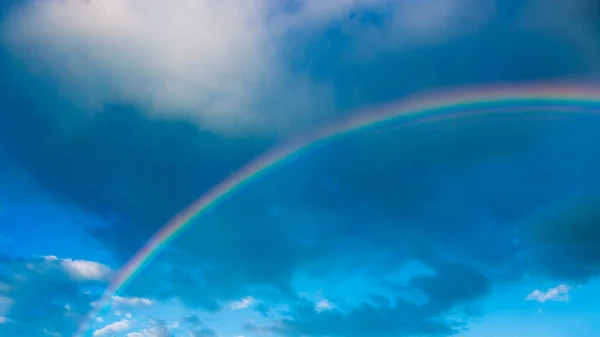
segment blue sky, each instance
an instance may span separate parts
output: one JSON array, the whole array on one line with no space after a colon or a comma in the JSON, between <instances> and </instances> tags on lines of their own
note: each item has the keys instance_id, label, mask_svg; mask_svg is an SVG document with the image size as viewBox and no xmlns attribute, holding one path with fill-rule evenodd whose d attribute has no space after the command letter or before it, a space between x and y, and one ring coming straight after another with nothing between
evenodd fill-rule
<instances>
[{"instance_id":1,"label":"blue sky","mask_svg":"<svg viewBox=\"0 0 600 337\"><path fill-rule=\"evenodd\" d=\"M170 218L252 158L275 145L353 113L415 93L475 85L537 81L598 82L600 73L600 5L597 1L507 0L281 0L169 0L14 0L0 4L0 292L0 336L72 336L116 273ZM600 195L599 118L569 117L549 120L484 118L476 123L451 123L379 130L340 140L300 157L247 186L196 223L172 244L119 294L102 316L95 317L86 336L151 337L321 336L338 337L501 337L560 337L600 335Z\"/></svg>"}]
</instances>

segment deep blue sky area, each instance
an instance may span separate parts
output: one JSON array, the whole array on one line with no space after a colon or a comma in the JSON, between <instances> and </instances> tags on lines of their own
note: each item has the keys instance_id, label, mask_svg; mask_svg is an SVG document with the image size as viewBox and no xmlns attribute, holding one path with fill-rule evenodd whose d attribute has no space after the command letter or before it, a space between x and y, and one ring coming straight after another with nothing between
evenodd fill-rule
<instances>
[{"instance_id":1,"label":"deep blue sky area","mask_svg":"<svg viewBox=\"0 0 600 337\"><path fill-rule=\"evenodd\" d=\"M124 265L176 214L264 151L351 116L366 117L377 105L398 103L412 95L501 84L507 86L565 83L600 88L600 2L593 0L281 0L13 0L0 4L0 336L18 337L84 337L459 337L549 337L600 336L600 116L537 113L536 118L493 116L416 125L390 124L336 139L292 159L245 185L191 224L108 301L98 301Z\"/></svg>"}]
</instances>

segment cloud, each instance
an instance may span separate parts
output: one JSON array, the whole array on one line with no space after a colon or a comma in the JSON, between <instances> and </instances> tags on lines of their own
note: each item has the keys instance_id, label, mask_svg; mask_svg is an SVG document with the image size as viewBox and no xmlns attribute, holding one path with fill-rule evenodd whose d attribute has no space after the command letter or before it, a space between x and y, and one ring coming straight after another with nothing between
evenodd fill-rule
<instances>
[{"instance_id":1,"label":"cloud","mask_svg":"<svg viewBox=\"0 0 600 337\"><path fill-rule=\"evenodd\" d=\"M126 335L126 337L145 337L142 333L138 332L131 332Z\"/></svg>"},{"instance_id":2,"label":"cloud","mask_svg":"<svg viewBox=\"0 0 600 337\"><path fill-rule=\"evenodd\" d=\"M158 327L153 327L143 330L143 332L144 336L149 337L167 337L171 336L171 334L168 328L164 326L156 326Z\"/></svg>"},{"instance_id":3,"label":"cloud","mask_svg":"<svg viewBox=\"0 0 600 337\"><path fill-rule=\"evenodd\" d=\"M8 297L0 295L0 315L4 315L8 313L14 302L14 300ZM0 294L1 294L9 291L2 291L4 292L0 292Z\"/></svg>"},{"instance_id":4,"label":"cloud","mask_svg":"<svg viewBox=\"0 0 600 337\"><path fill-rule=\"evenodd\" d=\"M75 332L81 319L92 309L92 304L100 295L99 290L106 285L106 281L93 278L73 278L72 270L61 267L61 259L53 257L24 259L0 256L0 279L9 286L0 291L0 297L11 301L0 301L0 315L6 318L5 324L0 325L0 335L16 335L71 334Z\"/></svg>"},{"instance_id":5,"label":"cloud","mask_svg":"<svg viewBox=\"0 0 600 337\"><path fill-rule=\"evenodd\" d=\"M87 2L77 0L40 2L30 1L16 9L4 24L4 41L18 55L38 65L29 64L42 72L49 72L67 88L69 97L83 99L83 104L99 111L104 103L132 103L150 112L188 116L207 128L229 131L254 127L264 131L270 126L303 119L302 114L308 114L328 103L319 88L308 79L294 76L283 64L276 46L283 34L277 27L271 28L268 22L268 1L256 0L241 2L227 0L221 2L178 0L168 7L160 1L118 1L110 0ZM286 110L286 116L264 116L265 108L269 110ZM32 58L29 50L48 50L46 56ZM291 105L291 101L304 103Z\"/></svg>"},{"instance_id":6,"label":"cloud","mask_svg":"<svg viewBox=\"0 0 600 337\"><path fill-rule=\"evenodd\" d=\"M539 214L532 220L532 225L528 230L525 237L533 246L532 250L537 256L536 269L543 273L556 277L567 278L583 282L600 273L600 249L596 243L600 240L600 228L597 223L600 219L600 212L598 207L600 200L595 192L581 196L576 200L571 200Z\"/></svg>"},{"instance_id":7,"label":"cloud","mask_svg":"<svg viewBox=\"0 0 600 337\"><path fill-rule=\"evenodd\" d=\"M51 255L49 256L43 256L44 260L50 264L58 264L72 279L81 281L96 280L96 281L107 280L107 278L111 273L111 269L106 265L93 261L66 259L59 258Z\"/></svg>"},{"instance_id":8,"label":"cloud","mask_svg":"<svg viewBox=\"0 0 600 337\"><path fill-rule=\"evenodd\" d=\"M147 298L133 297L112 296L111 298L114 303L117 304L136 306L141 305L145 306L149 306L153 304L153 301Z\"/></svg>"},{"instance_id":9,"label":"cloud","mask_svg":"<svg viewBox=\"0 0 600 337\"><path fill-rule=\"evenodd\" d=\"M234 310L238 310L247 308L252 304L254 303L255 299L251 297L247 297L240 300L241 301L236 301L232 303L231 303L230 307Z\"/></svg>"},{"instance_id":10,"label":"cloud","mask_svg":"<svg viewBox=\"0 0 600 337\"><path fill-rule=\"evenodd\" d=\"M81 280L105 280L110 273L111 272L110 268L105 265L98 263L99 262L81 260L63 259L60 264L66 269L68 274L72 277Z\"/></svg>"},{"instance_id":11,"label":"cloud","mask_svg":"<svg viewBox=\"0 0 600 337\"><path fill-rule=\"evenodd\" d=\"M570 298L569 292L571 288L564 284L562 284L549 289L545 292L537 289L527 295L526 300L529 301L536 301L542 303L549 301L562 302L569 302Z\"/></svg>"},{"instance_id":12,"label":"cloud","mask_svg":"<svg viewBox=\"0 0 600 337\"><path fill-rule=\"evenodd\" d=\"M94 337L107 335L111 333L115 333L130 328L131 324L131 322L127 320L122 320L112 323L94 331L93 334Z\"/></svg>"},{"instance_id":13,"label":"cloud","mask_svg":"<svg viewBox=\"0 0 600 337\"><path fill-rule=\"evenodd\" d=\"M128 1L104 0L87 2L78 0L52 1L28 1L14 8L3 24L3 41L12 53L26 64L30 72L50 76L62 86L63 94L88 110L102 111L105 104L132 104L153 116L182 117L196 121L205 129L227 132L282 132L322 118L336 110L336 93L328 81L320 81L306 71L297 71L297 62L306 63L306 48L318 35L334 26L345 26L346 34L358 34L366 26L373 34L357 40L382 41L368 49L411 44L433 43L445 38L461 36L462 27L481 26L491 18L481 0L477 2L478 11L472 11L474 0L434 0L424 5L421 1L347 0L326 4L312 0L275 2L264 0L239 1L227 0L216 3L209 1L177 0L167 7L160 1ZM360 20L356 13L392 11L391 17L381 28L374 22Z\"/></svg>"},{"instance_id":14,"label":"cloud","mask_svg":"<svg viewBox=\"0 0 600 337\"><path fill-rule=\"evenodd\" d=\"M346 140L301 158L242 190L196 224L158 257L152 267L134 280L122 296L129 298L145 298L156 301L178 298L188 307L214 312L222 310L220 303L229 303L250 296L266 307L273 325L257 324L252 328L288 336L349 334L377 336L450 333L464 329L464 324L475 315L478 301L490 293L492 287L518 278L525 272L535 271L535 259L525 260L523 252L536 245L519 237L530 218L540 209L554 209L572 197L584 195L600 183L593 173L598 167L582 145L596 132L590 122L588 131L562 124L557 132L554 124L532 124L521 121L499 123L493 119L478 124L437 126L387 131ZM152 219L161 202L178 196L175 192L143 200L141 209L118 208L147 221L122 221L105 227L98 238L124 256L132 244L130 238L143 237L160 226L159 221ZM316 311L317 301L302 301L297 298L299 274L318 285L339 284L341 280L367 278L364 293L354 299L343 301L343 296L322 294L337 306L331 310ZM417 260L429 271L423 275L408 273L402 281L394 280L393 275L402 271L411 260ZM197 173L189 172L178 177L184 189ZM278 305L290 305L283 320ZM157 175L156 184L162 186L165 175ZM462 319L450 319L446 315L458 313ZM547 162L559 162L565 165L546 166ZM551 222L544 222L546 230L552 228ZM388 149L380 144L396 144ZM521 194L513 194L517 185ZM593 177L581 181L576 177Z\"/></svg>"},{"instance_id":15,"label":"cloud","mask_svg":"<svg viewBox=\"0 0 600 337\"><path fill-rule=\"evenodd\" d=\"M435 45L457 38L472 35L483 29L496 18L496 6L494 1L450 0L437 0L424 2L411 0L399 2L387 28L391 37L390 42L397 42L400 48L412 49L424 45ZM376 40L376 36L371 38Z\"/></svg>"},{"instance_id":16,"label":"cloud","mask_svg":"<svg viewBox=\"0 0 600 337\"><path fill-rule=\"evenodd\" d=\"M326 299L325 299L316 303L315 308L315 310L319 312L322 311L329 310L333 308L334 308L334 306L331 302Z\"/></svg>"}]
</instances>

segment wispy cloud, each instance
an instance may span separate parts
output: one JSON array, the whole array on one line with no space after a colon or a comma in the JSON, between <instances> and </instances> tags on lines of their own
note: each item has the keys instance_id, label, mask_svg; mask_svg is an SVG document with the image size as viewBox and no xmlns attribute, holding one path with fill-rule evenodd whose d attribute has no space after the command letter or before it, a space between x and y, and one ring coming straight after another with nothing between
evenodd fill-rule
<instances>
[{"instance_id":1,"label":"wispy cloud","mask_svg":"<svg viewBox=\"0 0 600 337\"><path fill-rule=\"evenodd\" d=\"M569 291L572 289L564 283L553 288L551 288L546 291L542 291L537 289L528 294L526 298L527 301L536 301L542 303L550 301L557 302L567 302L570 300L570 296Z\"/></svg>"},{"instance_id":2,"label":"wispy cloud","mask_svg":"<svg viewBox=\"0 0 600 337\"><path fill-rule=\"evenodd\" d=\"M238 301L234 301L236 302L231 303L230 307L234 310L238 310L247 308L255 302L254 298L252 297L246 297Z\"/></svg>"},{"instance_id":3,"label":"wispy cloud","mask_svg":"<svg viewBox=\"0 0 600 337\"><path fill-rule=\"evenodd\" d=\"M112 296L111 298L114 302L115 304L134 305L132 306L140 305L149 306L153 304L152 300L148 298L134 297Z\"/></svg>"}]
</instances>

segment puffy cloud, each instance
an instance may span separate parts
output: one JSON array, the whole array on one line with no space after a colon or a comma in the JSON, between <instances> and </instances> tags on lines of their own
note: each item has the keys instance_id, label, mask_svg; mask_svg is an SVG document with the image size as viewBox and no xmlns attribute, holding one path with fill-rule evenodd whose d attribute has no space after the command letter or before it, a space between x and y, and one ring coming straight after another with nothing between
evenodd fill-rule
<instances>
[{"instance_id":1,"label":"puffy cloud","mask_svg":"<svg viewBox=\"0 0 600 337\"><path fill-rule=\"evenodd\" d=\"M276 46L283 33L277 28L269 28L269 1L257 0L240 2L227 0L222 2L179 0L169 5L159 1L121 1L109 0L86 2L77 0L40 2L30 1L16 10L4 24L5 41L18 54L28 60L28 50L48 50L44 57L29 60L37 63L41 71L50 71L71 90L72 97L84 98L86 105L99 109L103 103L133 103L149 111L191 116L205 127L228 131L255 126L262 130L271 126L275 116L264 116L265 108L289 112L281 120L302 120L301 114L309 113L323 105L324 99L317 86L311 84L310 80L294 76L284 66ZM68 62L57 61L66 57ZM291 102L304 102L300 106Z\"/></svg>"},{"instance_id":2,"label":"puffy cloud","mask_svg":"<svg viewBox=\"0 0 600 337\"><path fill-rule=\"evenodd\" d=\"M128 320L119 320L121 321L114 322L94 331L93 334L94 337L107 335L111 333L114 333L130 328L131 324L132 323Z\"/></svg>"},{"instance_id":3,"label":"puffy cloud","mask_svg":"<svg viewBox=\"0 0 600 337\"><path fill-rule=\"evenodd\" d=\"M107 280L107 277L111 274L111 269L106 265L93 261L66 259L59 258L55 256L49 255L42 258L50 264L58 264L74 280L82 281L97 280L95 281Z\"/></svg>"},{"instance_id":4,"label":"puffy cloud","mask_svg":"<svg viewBox=\"0 0 600 337\"><path fill-rule=\"evenodd\" d=\"M533 291L527 295L526 300L531 301L536 301L542 303L549 301L566 302L570 300L569 292L571 288L564 284L562 284L550 289L545 292L537 289Z\"/></svg>"},{"instance_id":5,"label":"puffy cloud","mask_svg":"<svg viewBox=\"0 0 600 337\"><path fill-rule=\"evenodd\" d=\"M228 132L251 129L267 132L275 130L283 131L335 109L335 94L329 86L296 69L296 65L291 60L302 59L310 37L336 24L347 25L348 34L361 32L347 22L370 26L374 33L369 40L378 40L380 36L390 36L383 45L400 45L436 41L454 31L448 27L479 26L490 19L489 11L472 10L475 2L471 0L437 0L424 3L412 0L394 2L382 0L345 0L326 4L313 0L276 2L265 0L238 1L228 0L216 3L209 1L176 0L168 6L160 1L133 1L103 0L86 2L78 0L52 0L43 2L29 1L15 7L3 24L5 45L37 73L49 74L60 83L68 97L95 111L102 110L105 103L132 104L153 115L182 116L196 120L204 128ZM368 12L378 13L388 10L394 15L380 28L375 23L357 19L355 13ZM476 1L478 10L485 6L479 5L487 1Z\"/></svg>"},{"instance_id":6,"label":"puffy cloud","mask_svg":"<svg viewBox=\"0 0 600 337\"><path fill-rule=\"evenodd\" d=\"M110 268L105 265L98 263L99 262L81 260L63 259L60 264L66 269L68 274L72 277L79 280L105 280L110 272Z\"/></svg>"}]
</instances>

